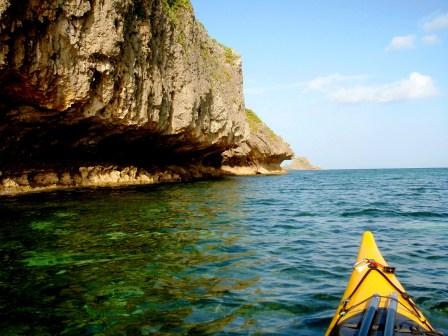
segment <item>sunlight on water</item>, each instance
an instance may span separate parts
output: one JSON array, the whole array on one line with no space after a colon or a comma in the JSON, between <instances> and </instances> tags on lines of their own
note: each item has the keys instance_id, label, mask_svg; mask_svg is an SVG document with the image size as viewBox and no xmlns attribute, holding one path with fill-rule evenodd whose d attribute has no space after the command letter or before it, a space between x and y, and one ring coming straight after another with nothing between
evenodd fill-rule
<instances>
[{"instance_id":1,"label":"sunlight on water","mask_svg":"<svg viewBox=\"0 0 448 336\"><path fill-rule=\"evenodd\" d=\"M434 324L444 331L448 330L448 289L446 284L448 259L448 169L428 170L386 170L298 172L276 177L230 178L225 180L129 189L74 191L1 199L0 255L2 266L0 273L0 335L79 335L260 334L279 334L322 335L330 320L346 284L363 230L373 230L385 257L398 268L398 276Z\"/></svg>"}]
</instances>

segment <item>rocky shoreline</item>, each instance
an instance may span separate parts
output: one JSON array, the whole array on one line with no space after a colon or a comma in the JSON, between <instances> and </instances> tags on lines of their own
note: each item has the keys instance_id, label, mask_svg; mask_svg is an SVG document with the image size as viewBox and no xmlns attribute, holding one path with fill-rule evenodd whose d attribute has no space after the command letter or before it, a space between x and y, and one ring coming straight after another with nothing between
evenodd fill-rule
<instances>
[{"instance_id":1,"label":"rocky shoreline","mask_svg":"<svg viewBox=\"0 0 448 336\"><path fill-rule=\"evenodd\" d=\"M78 188L117 187L139 185L147 185L164 183L185 182L198 179L215 178L223 176L222 171L216 168L199 165L192 165L190 166L172 166L161 169L144 169L131 166L124 167L112 166L96 166L80 167L76 169L58 170L51 170L28 172L24 172L20 175L6 177L1 180L0 189L0 196L21 194L26 193Z\"/></svg>"},{"instance_id":2,"label":"rocky shoreline","mask_svg":"<svg viewBox=\"0 0 448 336\"><path fill-rule=\"evenodd\" d=\"M0 196L15 196L21 194L79 188L107 188L168 183L187 182L198 180L221 178L227 176L275 175L285 174L286 170L277 167L277 165L245 166L238 167L230 166L224 166L216 168L210 166L196 165L190 165L188 166L170 166L163 168L144 169L133 166L122 167L114 166L93 166L74 168L63 170L25 171L18 175L13 175L6 177L0 176Z\"/></svg>"}]
</instances>

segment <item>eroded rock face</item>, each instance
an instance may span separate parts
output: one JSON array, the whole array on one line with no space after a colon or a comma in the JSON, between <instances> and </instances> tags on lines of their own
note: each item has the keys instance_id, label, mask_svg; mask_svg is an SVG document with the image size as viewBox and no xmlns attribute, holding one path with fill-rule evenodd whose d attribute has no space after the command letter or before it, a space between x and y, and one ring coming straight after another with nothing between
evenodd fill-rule
<instances>
[{"instance_id":1,"label":"eroded rock face","mask_svg":"<svg viewBox=\"0 0 448 336\"><path fill-rule=\"evenodd\" d=\"M0 93L2 126L0 135L3 140L0 148L1 162L22 160L21 147L38 162L60 156L56 152L69 150L86 155L103 156L106 161L111 153L103 153L102 147L107 147L119 134L128 146L138 146L138 159L146 158L148 162L157 161L156 147L160 146L160 151L176 153L208 150L212 153L231 147L246 137L247 128L242 115L243 110L241 61L238 56L208 37L206 30L195 20L187 1L180 5L164 3L160 0L115 0L93 1L79 0L55 1L47 0L3 1L1 7Z\"/></svg>"},{"instance_id":2,"label":"eroded rock face","mask_svg":"<svg viewBox=\"0 0 448 336\"><path fill-rule=\"evenodd\" d=\"M282 138L277 135L265 124L258 117L251 109L245 109L246 120L250 126L250 133L248 138L242 141L241 145L236 148L228 150L223 153L223 169L232 174L241 175L264 174L274 174L283 173L284 171L280 166L281 162L293 158L293 152L291 148Z\"/></svg>"},{"instance_id":3,"label":"eroded rock face","mask_svg":"<svg viewBox=\"0 0 448 336\"><path fill-rule=\"evenodd\" d=\"M223 152L248 143L250 131L245 116L242 89L242 67L240 57L208 36L207 32L195 18L189 0L0 0L0 186L19 182L26 176L42 172L51 185L64 185L62 175L70 168L118 166L120 171L130 166L148 170L170 166L220 166Z\"/></svg>"},{"instance_id":4,"label":"eroded rock face","mask_svg":"<svg viewBox=\"0 0 448 336\"><path fill-rule=\"evenodd\" d=\"M114 187L136 185L143 185L163 183L168 183L193 180L200 178L215 178L222 175L221 169L195 164L181 167L175 166L160 167L153 169L145 169L132 166L121 167L117 166L84 166L76 168L61 170L52 170L26 171L22 172L20 176L8 177L1 179L0 190L0 195L6 195L53 190L65 188L108 187Z\"/></svg>"}]
</instances>

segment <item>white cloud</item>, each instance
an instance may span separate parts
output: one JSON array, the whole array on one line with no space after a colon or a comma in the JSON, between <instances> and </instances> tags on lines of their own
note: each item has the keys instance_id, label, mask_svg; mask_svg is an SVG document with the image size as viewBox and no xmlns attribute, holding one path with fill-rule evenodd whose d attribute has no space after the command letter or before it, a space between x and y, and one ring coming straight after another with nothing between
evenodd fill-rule
<instances>
[{"instance_id":1,"label":"white cloud","mask_svg":"<svg viewBox=\"0 0 448 336\"><path fill-rule=\"evenodd\" d=\"M367 77L364 75L352 75L348 76L339 74L340 73L336 73L330 75L317 77L307 82L303 83L305 91L325 91L328 87L338 83L349 81L363 79Z\"/></svg>"},{"instance_id":2,"label":"white cloud","mask_svg":"<svg viewBox=\"0 0 448 336\"><path fill-rule=\"evenodd\" d=\"M422 40L424 44L430 45L434 45L439 43L440 41L439 37L437 35L433 34L429 35L426 35L422 37Z\"/></svg>"},{"instance_id":3,"label":"white cloud","mask_svg":"<svg viewBox=\"0 0 448 336\"><path fill-rule=\"evenodd\" d=\"M260 87L254 86L249 86L245 88L245 93L252 95L263 95L272 92L282 91L294 89L298 89L304 92L317 91L323 92L329 87L335 84L349 81L353 83L354 81L364 79L368 77L364 75L342 75L338 73L334 73L326 76L317 77L309 81L301 81L278 84L274 84L269 86Z\"/></svg>"},{"instance_id":4,"label":"white cloud","mask_svg":"<svg viewBox=\"0 0 448 336\"><path fill-rule=\"evenodd\" d=\"M378 86L360 86L348 88L340 88L326 94L336 102L346 104L351 104L367 102L374 103L387 103L397 101L420 99L432 97L437 95L438 91L431 77L416 72L410 74L408 78L397 82L385 84Z\"/></svg>"},{"instance_id":5,"label":"white cloud","mask_svg":"<svg viewBox=\"0 0 448 336\"><path fill-rule=\"evenodd\" d=\"M270 86L261 87L251 86L245 88L245 93L251 95L257 96L259 95L263 95L272 92L282 91L286 90L295 89L303 87L303 82L290 82L292 83L274 84Z\"/></svg>"},{"instance_id":6,"label":"white cloud","mask_svg":"<svg viewBox=\"0 0 448 336\"><path fill-rule=\"evenodd\" d=\"M404 36L397 36L393 37L391 41L387 47L386 48L387 51L398 50L407 49L411 49L415 47L415 36L413 35L406 35Z\"/></svg>"},{"instance_id":7,"label":"white cloud","mask_svg":"<svg viewBox=\"0 0 448 336\"><path fill-rule=\"evenodd\" d=\"M439 15L431 19L424 22L423 25L423 29L427 32L432 32L445 29L448 29L448 13L444 13L446 14Z\"/></svg>"},{"instance_id":8,"label":"white cloud","mask_svg":"<svg viewBox=\"0 0 448 336\"><path fill-rule=\"evenodd\" d=\"M369 77L366 75L344 75L337 73L324 76L320 76L305 82L294 82L275 85L267 87L254 87L246 88L245 93L252 95L263 95L270 92L294 89L295 90L299 89L302 94L308 94L314 92L322 94L331 100L338 103L345 104L368 103L382 103L429 98L438 95L438 90L431 76L426 75L416 72L412 72L407 78L399 81L378 85L362 85Z\"/></svg>"}]
</instances>

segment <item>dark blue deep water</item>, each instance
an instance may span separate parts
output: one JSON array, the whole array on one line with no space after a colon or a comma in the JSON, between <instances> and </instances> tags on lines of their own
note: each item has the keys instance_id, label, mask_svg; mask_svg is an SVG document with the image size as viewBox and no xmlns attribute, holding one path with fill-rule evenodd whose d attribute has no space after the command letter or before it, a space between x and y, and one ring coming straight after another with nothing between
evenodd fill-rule
<instances>
[{"instance_id":1,"label":"dark blue deep water","mask_svg":"<svg viewBox=\"0 0 448 336\"><path fill-rule=\"evenodd\" d=\"M323 335L345 287L364 230L374 231L381 250L389 263L397 267L398 277L435 326L448 332L448 169L398 169L394 170L355 170L296 172L283 176L230 178L222 180L125 189L69 191L0 199L0 335L247 335Z\"/></svg>"}]
</instances>

